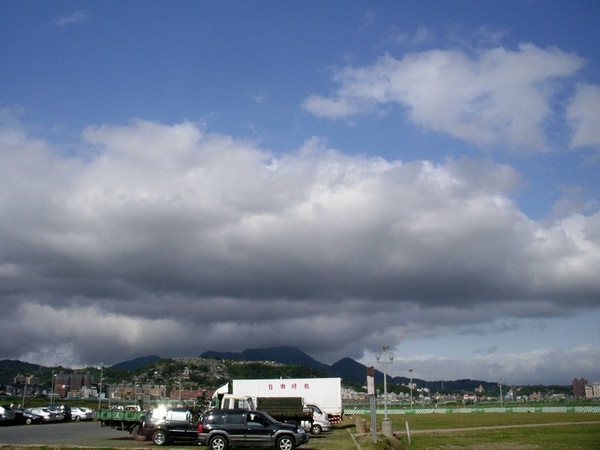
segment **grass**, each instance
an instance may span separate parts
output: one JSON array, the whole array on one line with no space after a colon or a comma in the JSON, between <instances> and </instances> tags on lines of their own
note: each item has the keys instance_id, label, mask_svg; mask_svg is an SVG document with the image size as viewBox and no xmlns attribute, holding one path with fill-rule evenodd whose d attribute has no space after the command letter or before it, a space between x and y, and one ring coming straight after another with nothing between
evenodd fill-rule
<instances>
[{"instance_id":1,"label":"grass","mask_svg":"<svg viewBox=\"0 0 600 450\"><path fill-rule=\"evenodd\" d=\"M378 442L374 444L370 431L364 434L357 435L355 423L348 417L340 424L336 426L334 432L320 437L315 437L306 445L300 448L307 450L347 450L351 449L372 450L432 450L436 449L445 450L461 449L466 450L532 450L536 449L567 450L600 450L600 415L593 413L538 413L534 414L514 413L484 414L437 414L405 416L397 415L390 417L397 438L392 440L385 438L378 429ZM408 422L411 435L410 446L406 434L406 422ZM379 426L382 418L378 417ZM592 424L584 422L596 422Z\"/></svg>"}]
</instances>

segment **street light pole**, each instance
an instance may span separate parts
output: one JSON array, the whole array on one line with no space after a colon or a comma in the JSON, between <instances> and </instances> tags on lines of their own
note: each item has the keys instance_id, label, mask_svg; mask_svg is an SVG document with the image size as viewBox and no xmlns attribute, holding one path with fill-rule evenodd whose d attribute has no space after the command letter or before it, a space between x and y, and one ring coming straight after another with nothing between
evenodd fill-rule
<instances>
[{"instance_id":1,"label":"street light pole","mask_svg":"<svg viewBox=\"0 0 600 450\"><path fill-rule=\"evenodd\" d=\"M100 367L100 382L98 394L98 408L100 411L101 405L102 385L103 381L103 362L101 362Z\"/></svg>"},{"instance_id":2,"label":"street light pole","mask_svg":"<svg viewBox=\"0 0 600 450\"><path fill-rule=\"evenodd\" d=\"M51 396L50 401L51 399L51 406L54 402L55 388L55 383L56 375L53 370L52 375L52 381L51 392Z\"/></svg>"},{"instance_id":3,"label":"street light pole","mask_svg":"<svg viewBox=\"0 0 600 450\"><path fill-rule=\"evenodd\" d=\"M503 405L503 399L502 388L502 384L503 380L501 378L498 382L500 393L500 406L502 409Z\"/></svg>"},{"instance_id":4,"label":"street light pole","mask_svg":"<svg viewBox=\"0 0 600 450\"><path fill-rule=\"evenodd\" d=\"M409 369L410 377L410 382L409 386L410 390L410 399L411 409L413 409L413 386L412 379L413 381L412 374L413 369Z\"/></svg>"},{"instance_id":5,"label":"street light pole","mask_svg":"<svg viewBox=\"0 0 600 450\"><path fill-rule=\"evenodd\" d=\"M387 364L391 364L394 356L392 352L389 352L389 346L382 346L383 353L378 352L375 357L379 363L380 358L383 358L382 362L384 370L384 418L382 422L382 430L383 434L389 437L393 437L392 424L388 417L387 404Z\"/></svg>"},{"instance_id":6,"label":"street light pole","mask_svg":"<svg viewBox=\"0 0 600 450\"><path fill-rule=\"evenodd\" d=\"M25 399L25 394L27 386L27 383L25 383L23 389L22 398L21 409L24 409Z\"/></svg>"}]
</instances>

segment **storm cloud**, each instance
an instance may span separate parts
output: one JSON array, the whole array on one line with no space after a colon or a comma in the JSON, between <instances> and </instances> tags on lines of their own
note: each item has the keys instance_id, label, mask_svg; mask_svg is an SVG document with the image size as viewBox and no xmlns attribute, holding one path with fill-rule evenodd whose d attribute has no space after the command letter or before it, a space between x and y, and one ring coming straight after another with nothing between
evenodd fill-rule
<instances>
[{"instance_id":1,"label":"storm cloud","mask_svg":"<svg viewBox=\"0 0 600 450\"><path fill-rule=\"evenodd\" d=\"M406 161L346 155L319 138L308 138L301 148L281 156L253 142L211 132L201 123L185 122L170 125L140 119L125 125L102 125L86 127L78 141L67 148L36 136L12 112L5 109L0 134L0 233L0 290L5 306L0 322L3 332L27 337L15 345L12 340L0 340L0 351L4 357L56 364L114 363L145 354L192 356L207 350L234 350L282 345L296 346L327 363L346 356L358 358L386 342L400 342L407 336L444 334L450 326L467 333L498 318L562 317L578 310L597 309L600 296L600 213L567 215L551 222L530 220L514 201L524 180L514 168L485 159L449 158L440 163L424 160Z\"/></svg>"}]
</instances>

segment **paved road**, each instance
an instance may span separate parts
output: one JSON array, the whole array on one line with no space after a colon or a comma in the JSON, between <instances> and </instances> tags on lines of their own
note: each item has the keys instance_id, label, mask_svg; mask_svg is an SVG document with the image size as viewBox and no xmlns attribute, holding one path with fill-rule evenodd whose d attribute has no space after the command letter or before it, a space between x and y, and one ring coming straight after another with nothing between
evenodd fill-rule
<instances>
[{"instance_id":1,"label":"paved road","mask_svg":"<svg viewBox=\"0 0 600 450\"><path fill-rule=\"evenodd\" d=\"M156 446L149 441L141 442L135 441L128 432L116 430L109 427L100 427L95 421L89 422L72 422L31 425L0 426L0 445L27 445L31 446L56 445L91 447L122 448L152 448L156 450ZM177 447L182 449L188 447L179 445Z\"/></svg>"}]
</instances>

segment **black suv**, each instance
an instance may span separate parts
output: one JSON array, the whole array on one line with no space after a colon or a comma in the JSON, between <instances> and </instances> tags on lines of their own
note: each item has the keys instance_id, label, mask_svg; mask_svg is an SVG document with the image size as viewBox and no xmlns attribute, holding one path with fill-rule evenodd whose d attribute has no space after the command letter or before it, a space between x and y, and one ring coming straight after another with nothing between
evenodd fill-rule
<instances>
[{"instance_id":1,"label":"black suv","mask_svg":"<svg viewBox=\"0 0 600 450\"><path fill-rule=\"evenodd\" d=\"M198 427L191 411L186 408L182 408L162 409L158 408L151 411L142 419L139 431L139 433L152 440L155 445L165 445L170 442L175 441L182 441L195 443L198 438Z\"/></svg>"},{"instance_id":2,"label":"black suv","mask_svg":"<svg viewBox=\"0 0 600 450\"><path fill-rule=\"evenodd\" d=\"M208 446L210 450L225 450L231 447L271 447L277 450L291 450L309 441L309 436L302 427L292 424L278 422L266 413L258 411L236 410L211 410L206 413L198 426L198 443Z\"/></svg>"}]
</instances>

